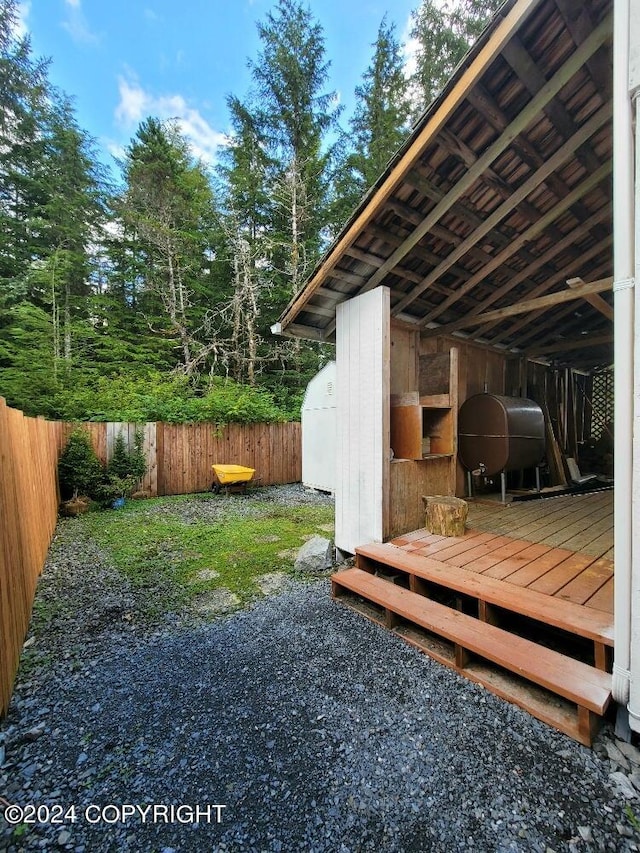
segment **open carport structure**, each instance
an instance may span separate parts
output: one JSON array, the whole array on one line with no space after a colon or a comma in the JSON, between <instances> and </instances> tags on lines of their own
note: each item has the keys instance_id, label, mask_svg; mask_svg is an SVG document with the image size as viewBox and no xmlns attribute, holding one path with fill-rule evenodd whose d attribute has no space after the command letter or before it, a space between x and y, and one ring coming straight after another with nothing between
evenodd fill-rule
<instances>
[{"instance_id":1,"label":"open carport structure","mask_svg":"<svg viewBox=\"0 0 640 853\"><path fill-rule=\"evenodd\" d=\"M638 422L639 379L634 271L634 221L637 217L633 114L640 81L640 10L634 0L511 0L506 2L350 219L302 289L284 311L274 332L337 343L338 481L336 489L336 543L345 551L388 541L420 526L420 494L463 494L464 479L457 461L457 407L476 392L527 396L531 370L579 372L590 377L615 367L615 653L612 676L613 697L624 707L629 702L631 726L640 730L640 639L638 582L631 567L638 548L640 476L633 424ZM399 453L395 450L421 444L421 450Z\"/></svg>"}]
</instances>

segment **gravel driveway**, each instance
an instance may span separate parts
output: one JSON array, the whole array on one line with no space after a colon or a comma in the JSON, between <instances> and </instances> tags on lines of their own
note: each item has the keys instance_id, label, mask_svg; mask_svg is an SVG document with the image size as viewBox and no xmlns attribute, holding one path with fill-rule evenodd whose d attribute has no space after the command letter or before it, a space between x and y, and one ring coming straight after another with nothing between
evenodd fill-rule
<instances>
[{"instance_id":1,"label":"gravel driveway","mask_svg":"<svg viewBox=\"0 0 640 853\"><path fill-rule=\"evenodd\" d=\"M292 582L285 591L260 601L251 608L213 621L145 626L127 618L136 596L92 542L76 538L72 521L60 525L39 589L39 601L62 603L46 637L39 635L37 619L30 631L37 654L20 674L9 714L0 731L0 796L21 807L44 806L34 817L44 822L8 827L0 818L0 850L145 851L260 851L350 853L358 851L488 851L635 850L638 837L609 773L632 774L633 760L617 764L610 732L590 751L423 656L393 636L330 600L328 579Z\"/></svg>"}]
</instances>

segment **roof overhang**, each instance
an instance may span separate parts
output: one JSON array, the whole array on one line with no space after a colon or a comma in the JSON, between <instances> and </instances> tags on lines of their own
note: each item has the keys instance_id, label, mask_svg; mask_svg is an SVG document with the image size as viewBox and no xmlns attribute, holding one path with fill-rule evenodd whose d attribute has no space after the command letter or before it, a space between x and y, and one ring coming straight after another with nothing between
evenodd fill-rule
<instances>
[{"instance_id":1,"label":"roof overhang","mask_svg":"<svg viewBox=\"0 0 640 853\"><path fill-rule=\"evenodd\" d=\"M611 364L612 318L611 280L612 268L612 117L611 0L511 0L503 6L363 200L301 290L286 308L273 332L320 341L334 341L336 305L382 284L391 289L391 316L426 335L460 335L507 351L569 361L584 368Z\"/></svg>"}]
</instances>

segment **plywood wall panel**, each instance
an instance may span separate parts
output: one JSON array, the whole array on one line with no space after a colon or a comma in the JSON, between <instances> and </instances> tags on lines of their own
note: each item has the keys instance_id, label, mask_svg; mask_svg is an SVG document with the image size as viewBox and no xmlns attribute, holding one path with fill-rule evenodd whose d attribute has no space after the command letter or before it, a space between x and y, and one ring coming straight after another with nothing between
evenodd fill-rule
<instances>
[{"instance_id":1,"label":"plywood wall panel","mask_svg":"<svg viewBox=\"0 0 640 853\"><path fill-rule=\"evenodd\" d=\"M381 287L338 305L336 337L337 391L336 423L337 431L336 546L352 554L358 545L383 539L388 510L390 359L390 317L388 288Z\"/></svg>"}]
</instances>

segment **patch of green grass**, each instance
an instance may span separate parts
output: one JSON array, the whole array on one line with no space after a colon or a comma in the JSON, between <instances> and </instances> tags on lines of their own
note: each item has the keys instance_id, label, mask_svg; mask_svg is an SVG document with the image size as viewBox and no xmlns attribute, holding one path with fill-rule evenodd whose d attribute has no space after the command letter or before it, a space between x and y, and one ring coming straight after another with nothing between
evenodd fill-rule
<instances>
[{"instance_id":1,"label":"patch of green grass","mask_svg":"<svg viewBox=\"0 0 640 853\"><path fill-rule=\"evenodd\" d=\"M149 610L158 613L172 608L210 590L225 587L238 596L243 604L261 595L256 577L279 570L292 574L296 553L308 538L317 534L331 538L330 528L334 515L333 507L325 505L301 505L286 508L258 498L242 498L234 505L234 499L206 494L155 499L139 502L128 502L123 509L87 515L82 520L102 548L110 552L116 566L135 586L149 590Z\"/></svg>"}]
</instances>

